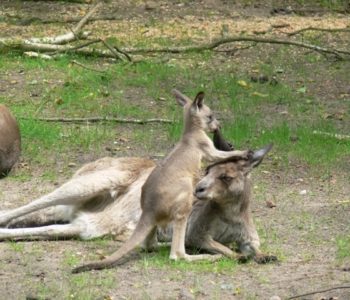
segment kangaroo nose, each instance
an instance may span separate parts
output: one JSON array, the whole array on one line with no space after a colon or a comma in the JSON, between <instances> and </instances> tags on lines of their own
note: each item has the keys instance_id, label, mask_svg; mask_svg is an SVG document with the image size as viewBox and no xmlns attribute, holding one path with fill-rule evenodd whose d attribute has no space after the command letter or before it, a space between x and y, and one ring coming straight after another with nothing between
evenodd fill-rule
<instances>
[{"instance_id":1,"label":"kangaroo nose","mask_svg":"<svg viewBox=\"0 0 350 300\"><path fill-rule=\"evenodd\" d=\"M198 194L205 191L205 188L203 187L199 187L201 186L197 187L196 186L195 193Z\"/></svg>"}]
</instances>

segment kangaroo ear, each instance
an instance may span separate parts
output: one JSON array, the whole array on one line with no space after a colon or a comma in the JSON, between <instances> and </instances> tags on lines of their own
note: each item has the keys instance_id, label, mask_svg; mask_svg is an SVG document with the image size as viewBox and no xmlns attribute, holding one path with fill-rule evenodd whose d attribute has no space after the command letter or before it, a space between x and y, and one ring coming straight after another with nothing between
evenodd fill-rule
<instances>
[{"instance_id":1,"label":"kangaroo ear","mask_svg":"<svg viewBox=\"0 0 350 300\"><path fill-rule=\"evenodd\" d=\"M213 135L213 141L214 145L218 150L225 151L230 151L234 150L234 146L232 144L225 140L221 133L221 132L219 129L215 131Z\"/></svg>"},{"instance_id":2,"label":"kangaroo ear","mask_svg":"<svg viewBox=\"0 0 350 300\"><path fill-rule=\"evenodd\" d=\"M261 149L260 150L254 151L250 159L249 158L250 164L250 166L254 168L255 167L256 167L260 164L267 153L272 149L273 145L272 143L268 145Z\"/></svg>"},{"instance_id":3,"label":"kangaroo ear","mask_svg":"<svg viewBox=\"0 0 350 300\"><path fill-rule=\"evenodd\" d=\"M196 96L192 104L192 106L194 106L198 108L199 109L201 109L203 105L204 96L204 92L199 92Z\"/></svg>"},{"instance_id":4,"label":"kangaroo ear","mask_svg":"<svg viewBox=\"0 0 350 300\"><path fill-rule=\"evenodd\" d=\"M183 94L179 91L177 89L173 89L172 92L172 93L174 96L176 100L180 106L184 106L191 101L190 98Z\"/></svg>"}]
</instances>

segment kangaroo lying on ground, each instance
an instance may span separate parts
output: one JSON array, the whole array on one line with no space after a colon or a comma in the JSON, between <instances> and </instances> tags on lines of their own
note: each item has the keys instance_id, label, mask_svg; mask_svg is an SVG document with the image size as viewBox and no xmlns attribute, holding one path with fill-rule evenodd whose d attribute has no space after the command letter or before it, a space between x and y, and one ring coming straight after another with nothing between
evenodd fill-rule
<instances>
[{"instance_id":1,"label":"kangaroo lying on ground","mask_svg":"<svg viewBox=\"0 0 350 300\"><path fill-rule=\"evenodd\" d=\"M4 105L0 105L0 178L1 178L7 175L20 156L21 146L21 141L19 129L18 125L15 119L10 112Z\"/></svg>"},{"instance_id":2,"label":"kangaroo lying on ground","mask_svg":"<svg viewBox=\"0 0 350 300\"><path fill-rule=\"evenodd\" d=\"M115 239L123 241L129 237L135 228L141 214L140 200L141 194L141 188L147 177L156 165L153 161L141 158L103 158L86 165L76 172L72 179L51 193L29 204L2 214L0 218L0 224L8 224L9 228L0 228L0 240L9 239L41 239L72 238L77 237L85 240L110 235L114 235ZM275 256L262 254L259 248L259 239L251 216L250 205L251 191L250 172L252 168L258 166L270 148L265 148L254 153L249 160L240 160L227 161L209 166L205 176L196 186L195 193L200 200L194 202L188 221L186 233L186 246L215 253L220 253L229 257L235 257L235 253L226 246L236 241L242 256L238 258L252 257L259 263L277 260ZM158 240L167 242L171 240L171 225L165 229L158 228ZM215 145L222 150L230 150L230 146L222 139L219 132L215 132L214 137ZM47 225L53 223L61 223L53 225Z\"/></svg>"},{"instance_id":3,"label":"kangaroo lying on ground","mask_svg":"<svg viewBox=\"0 0 350 300\"><path fill-rule=\"evenodd\" d=\"M170 260L184 259L190 261L202 259L213 259L213 256L205 254L189 255L185 253L185 236L187 220L192 208L195 180L199 173L202 160L213 162L234 157L247 158L250 151L221 151L216 149L211 139L207 136L206 131L213 132L217 130L219 125L208 106L203 104L204 92L199 92L193 101L175 89L173 92L178 102L184 109L184 127L181 139L174 148L162 162L152 170L141 190L141 204L142 214L133 234L117 251L102 261L92 262L74 269L74 273L95 269L101 269L113 267L120 259L134 249L142 244L146 249L155 247L157 226L165 226L172 222L173 228L171 245Z\"/></svg>"}]
</instances>

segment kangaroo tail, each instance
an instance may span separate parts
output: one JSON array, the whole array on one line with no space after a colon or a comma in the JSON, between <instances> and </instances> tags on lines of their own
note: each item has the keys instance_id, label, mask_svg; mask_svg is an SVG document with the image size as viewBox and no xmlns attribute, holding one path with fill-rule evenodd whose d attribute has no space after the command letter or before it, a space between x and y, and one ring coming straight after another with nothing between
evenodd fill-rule
<instances>
[{"instance_id":1,"label":"kangaroo tail","mask_svg":"<svg viewBox=\"0 0 350 300\"><path fill-rule=\"evenodd\" d=\"M129 239L115 252L101 261L97 261L85 264L86 265L79 266L73 269L71 273L79 273L91 270L98 270L102 269L111 268L115 266L121 258L133 250L141 244L151 232L155 225L154 221L151 220L151 218L147 218L142 215L133 233Z\"/></svg>"}]
</instances>

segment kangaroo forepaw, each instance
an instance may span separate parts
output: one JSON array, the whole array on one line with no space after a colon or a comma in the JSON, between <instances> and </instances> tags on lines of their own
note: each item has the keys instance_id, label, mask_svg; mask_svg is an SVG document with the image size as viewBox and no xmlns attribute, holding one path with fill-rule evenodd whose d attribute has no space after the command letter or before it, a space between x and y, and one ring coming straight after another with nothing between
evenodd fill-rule
<instances>
[{"instance_id":1,"label":"kangaroo forepaw","mask_svg":"<svg viewBox=\"0 0 350 300\"><path fill-rule=\"evenodd\" d=\"M239 255L237 258L238 263L243 263L241 264L246 263L252 258L250 256L244 255Z\"/></svg>"},{"instance_id":2,"label":"kangaroo forepaw","mask_svg":"<svg viewBox=\"0 0 350 300\"><path fill-rule=\"evenodd\" d=\"M278 258L276 256L272 255L258 255L254 257L254 261L258 263L259 264L264 264L272 262L274 262L278 261Z\"/></svg>"}]
</instances>

